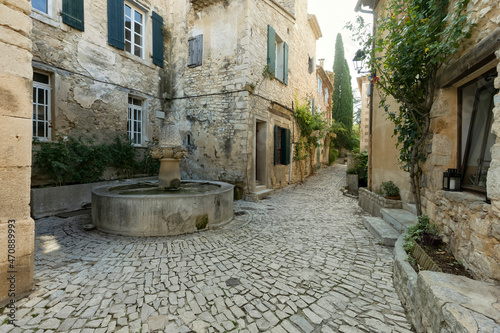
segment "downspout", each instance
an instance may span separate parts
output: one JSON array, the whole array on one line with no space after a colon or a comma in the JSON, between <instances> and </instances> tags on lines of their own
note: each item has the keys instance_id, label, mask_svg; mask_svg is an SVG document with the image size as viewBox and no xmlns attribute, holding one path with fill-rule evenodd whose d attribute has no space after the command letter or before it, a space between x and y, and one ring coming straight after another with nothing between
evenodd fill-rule
<instances>
[{"instance_id":1,"label":"downspout","mask_svg":"<svg viewBox=\"0 0 500 333\"><path fill-rule=\"evenodd\" d=\"M294 131L295 117L294 102L292 101L293 118L292 125L292 135L291 142L292 140L291 147L290 158L289 177L289 186L291 183L292 178L293 160L294 142Z\"/></svg>"}]
</instances>

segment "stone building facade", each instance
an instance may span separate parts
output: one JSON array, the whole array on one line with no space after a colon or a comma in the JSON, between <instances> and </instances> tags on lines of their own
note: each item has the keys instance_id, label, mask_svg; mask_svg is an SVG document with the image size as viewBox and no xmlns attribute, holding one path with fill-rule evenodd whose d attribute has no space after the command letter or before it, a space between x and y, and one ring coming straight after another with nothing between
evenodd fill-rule
<instances>
[{"instance_id":1,"label":"stone building facade","mask_svg":"<svg viewBox=\"0 0 500 333\"><path fill-rule=\"evenodd\" d=\"M164 49L154 50L158 45L163 46L164 37L161 22L167 13L165 2L158 0L136 1L110 0L76 1L72 4L81 4L80 8L62 8L66 1L55 0L47 2L37 1L31 15L33 26L31 37L33 44L33 64L35 97L33 101L36 112L33 122L33 135L41 142L34 145L34 151L43 142L56 140L58 136L65 136L89 138L98 143L112 141L115 137L129 135L137 148L147 147L148 143L158 139L159 120L155 117L156 111L164 110L167 75L167 66L163 59ZM78 22L67 22L65 17L69 15L79 18ZM113 6L125 9L125 15L112 15L118 11ZM35 184L40 180L36 173L33 179ZM113 37L116 32L122 36ZM129 123L134 128L127 128Z\"/></svg>"},{"instance_id":2,"label":"stone building facade","mask_svg":"<svg viewBox=\"0 0 500 333\"><path fill-rule=\"evenodd\" d=\"M246 193L254 193L259 186L269 189L283 186L300 178L299 166L293 162L293 156L290 152L292 142L298 141L298 129L293 116L295 100L303 101L312 97L318 88L315 67L310 71L310 59L315 59L315 44L321 33L315 17L307 14L307 1L240 0L220 1L191 1L175 0L170 3L167 29L173 37L168 44L168 62L171 70L168 85L169 102L167 116L178 124L184 144L188 147L190 157L180 164L183 178L221 180L241 185Z\"/></svg>"},{"instance_id":3,"label":"stone building facade","mask_svg":"<svg viewBox=\"0 0 500 333\"><path fill-rule=\"evenodd\" d=\"M10 315L15 315L15 301L30 291L33 285L34 253L34 222L30 217L30 211L29 206L30 196L31 152L31 83L32 73L31 62L32 56L31 52L32 44L29 38L31 29L31 21L29 17L31 10L30 1L2 0L0 4L0 20L2 24L0 28L0 97L2 101L0 108L0 132L4 135L0 147L0 235L0 307L7 305L11 310L3 312L8 315L8 320L15 320Z\"/></svg>"},{"instance_id":4,"label":"stone building facade","mask_svg":"<svg viewBox=\"0 0 500 333\"><path fill-rule=\"evenodd\" d=\"M496 1L470 1L468 8L469 19L476 24L472 32L472 37L463 42L458 53L448 60L438 74L438 86L431 114L431 136L428 146L429 155L424 170L423 210L437 226L457 258L481 280L500 283L500 138L500 122L498 116L500 109L500 63L500 9ZM392 180L401 188L402 200L413 203L408 174L400 169L397 160L398 151L391 149L378 149L370 155L370 167L371 190L377 190L382 181ZM394 147L393 125L387 121L383 109L378 108L379 100L378 93L373 93L373 106L371 147ZM442 191L443 173L451 168L460 170L462 174L462 192ZM360 0L358 4L374 9L376 18L385 1Z\"/></svg>"},{"instance_id":5,"label":"stone building facade","mask_svg":"<svg viewBox=\"0 0 500 333\"><path fill-rule=\"evenodd\" d=\"M318 87L315 98L315 103L316 111L320 113L325 120L330 124L332 123L332 104L333 82L331 79L333 76L333 72L325 71L324 66L324 60L320 59L316 70L316 74L318 83ZM317 155L317 163L327 164L329 159L330 137L327 137L318 148Z\"/></svg>"}]
</instances>

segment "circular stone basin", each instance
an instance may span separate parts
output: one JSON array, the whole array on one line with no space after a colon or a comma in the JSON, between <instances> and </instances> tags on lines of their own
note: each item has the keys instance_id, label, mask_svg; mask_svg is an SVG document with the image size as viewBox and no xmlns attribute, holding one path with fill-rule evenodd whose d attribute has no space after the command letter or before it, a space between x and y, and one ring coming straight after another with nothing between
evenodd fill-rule
<instances>
[{"instance_id":1,"label":"circular stone basin","mask_svg":"<svg viewBox=\"0 0 500 333\"><path fill-rule=\"evenodd\" d=\"M163 190L159 188L157 182L130 182L120 185L112 184L99 187L92 190L92 216L93 224L101 231L129 236L169 236L195 232L217 227L230 221L233 216L233 185L221 182L209 181L181 181L181 190Z\"/></svg>"}]
</instances>

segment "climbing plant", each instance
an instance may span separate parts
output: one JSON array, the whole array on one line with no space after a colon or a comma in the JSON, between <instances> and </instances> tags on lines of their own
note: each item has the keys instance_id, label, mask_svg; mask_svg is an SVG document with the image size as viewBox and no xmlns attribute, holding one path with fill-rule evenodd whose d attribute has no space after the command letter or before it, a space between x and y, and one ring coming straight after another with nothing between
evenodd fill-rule
<instances>
[{"instance_id":1,"label":"climbing plant","mask_svg":"<svg viewBox=\"0 0 500 333\"><path fill-rule=\"evenodd\" d=\"M374 75L373 81L381 97L380 106L385 109L388 118L395 126L393 135L397 138L401 167L410 174L411 189L417 204L417 214L421 214L422 167L428 155L425 148L430 132L430 115L437 87L437 73L447 59L458 51L462 40L469 38L473 24L467 19L467 6L470 0L459 0L451 2L447 0L388 0L381 10L374 35L367 35L367 25L362 18L358 17L356 23L350 23L346 27L354 31L354 39L361 43ZM393 97L398 105L389 105L389 96Z\"/></svg>"}]
</instances>

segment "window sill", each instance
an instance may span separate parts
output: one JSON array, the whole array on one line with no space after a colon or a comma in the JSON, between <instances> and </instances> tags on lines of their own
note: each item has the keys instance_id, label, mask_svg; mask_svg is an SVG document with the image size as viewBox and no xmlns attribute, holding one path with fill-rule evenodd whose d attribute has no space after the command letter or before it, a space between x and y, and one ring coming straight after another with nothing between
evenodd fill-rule
<instances>
[{"instance_id":1,"label":"window sill","mask_svg":"<svg viewBox=\"0 0 500 333\"><path fill-rule=\"evenodd\" d=\"M472 209L477 210L489 211L490 206L491 205L485 202L485 197L480 195L469 192L458 192L450 191L440 190L436 192L444 197L444 198L453 203L461 203Z\"/></svg>"},{"instance_id":2,"label":"window sill","mask_svg":"<svg viewBox=\"0 0 500 333\"><path fill-rule=\"evenodd\" d=\"M160 68L162 68L161 67L154 65L152 61L152 57L150 57L150 61L149 61L145 59L134 55L126 51L122 50L121 49L120 55L123 57L128 59L146 66L153 69L157 67Z\"/></svg>"},{"instance_id":3,"label":"window sill","mask_svg":"<svg viewBox=\"0 0 500 333\"><path fill-rule=\"evenodd\" d=\"M58 19L56 19L45 13L38 11L35 9L33 9L30 16L31 18L41 22L47 24L56 28L60 28L60 23Z\"/></svg>"}]
</instances>

